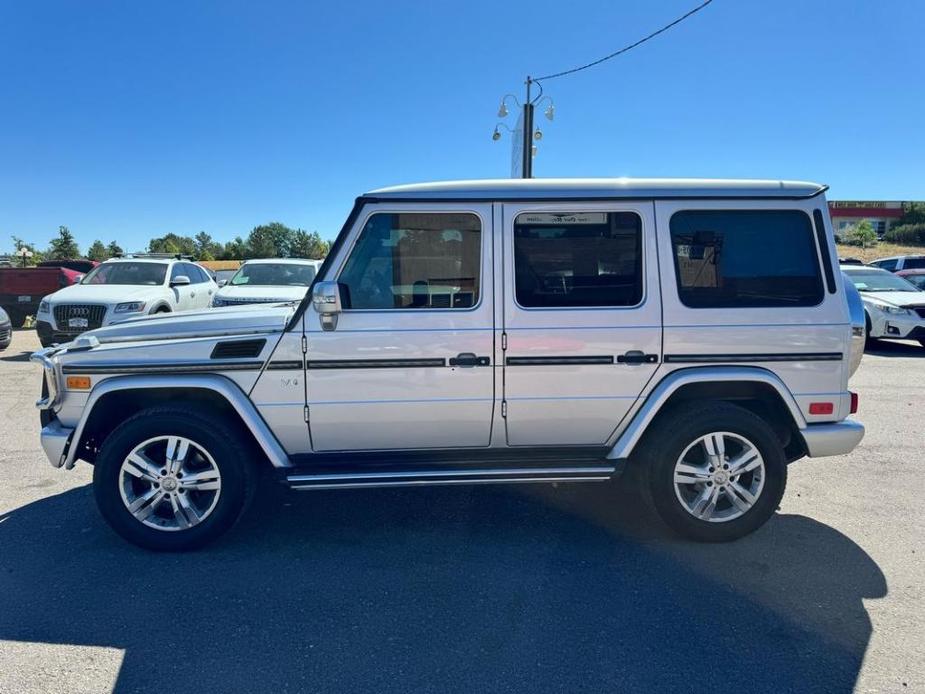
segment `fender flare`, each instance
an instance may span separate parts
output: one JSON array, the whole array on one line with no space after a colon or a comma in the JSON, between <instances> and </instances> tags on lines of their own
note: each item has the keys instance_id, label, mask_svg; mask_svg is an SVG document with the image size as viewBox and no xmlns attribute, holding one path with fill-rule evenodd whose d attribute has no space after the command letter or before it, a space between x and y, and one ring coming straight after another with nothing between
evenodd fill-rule
<instances>
[{"instance_id":1,"label":"fender flare","mask_svg":"<svg viewBox=\"0 0 925 694\"><path fill-rule=\"evenodd\" d=\"M671 396L679 389L693 383L722 383L743 382L758 383L772 387L778 394L790 413L797 428L802 431L807 427L806 421L795 399L787 387L777 375L766 369L758 367L726 366L711 366L681 369L674 371L665 376L651 392L634 415L629 423L617 436L607 456L608 459L628 459L651 423Z\"/></svg>"},{"instance_id":2,"label":"fender flare","mask_svg":"<svg viewBox=\"0 0 925 694\"><path fill-rule=\"evenodd\" d=\"M277 468L292 467L288 455L252 402L236 383L224 376L213 374L204 374L178 377L169 375L129 375L112 377L102 382L91 391L72 436L62 465L68 470L74 466L84 430L94 408L101 398L113 392L132 390L167 389L174 390L208 390L225 399L238 414L272 465Z\"/></svg>"}]
</instances>

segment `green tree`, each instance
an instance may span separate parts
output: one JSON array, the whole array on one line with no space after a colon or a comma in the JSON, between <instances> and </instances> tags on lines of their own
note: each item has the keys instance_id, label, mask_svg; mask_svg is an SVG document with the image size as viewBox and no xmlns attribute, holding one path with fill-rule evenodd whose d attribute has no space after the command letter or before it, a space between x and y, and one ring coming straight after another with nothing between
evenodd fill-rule
<instances>
[{"instance_id":1,"label":"green tree","mask_svg":"<svg viewBox=\"0 0 925 694\"><path fill-rule=\"evenodd\" d=\"M903 215L891 224L891 228L895 227L925 224L925 202L912 202L904 204Z\"/></svg>"},{"instance_id":2,"label":"green tree","mask_svg":"<svg viewBox=\"0 0 925 694\"><path fill-rule=\"evenodd\" d=\"M197 256L199 260L213 260L222 254L223 249L221 244L215 242L209 234L202 230L193 238L196 246Z\"/></svg>"},{"instance_id":3,"label":"green tree","mask_svg":"<svg viewBox=\"0 0 925 694\"><path fill-rule=\"evenodd\" d=\"M153 238L149 241L148 248L148 252L153 253L160 253L181 254L193 256L197 254L196 244L193 238L186 236L180 236L172 232L160 237Z\"/></svg>"},{"instance_id":4,"label":"green tree","mask_svg":"<svg viewBox=\"0 0 925 694\"><path fill-rule=\"evenodd\" d=\"M124 253L123 249L118 245L116 241L111 241L107 247L107 252L111 258L112 257L123 255Z\"/></svg>"},{"instance_id":5,"label":"green tree","mask_svg":"<svg viewBox=\"0 0 925 694\"><path fill-rule=\"evenodd\" d=\"M216 257L221 260L240 260L246 258L248 250L246 242L239 236L233 240L225 243L220 252Z\"/></svg>"},{"instance_id":6,"label":"green tree","mask_svg":"<svg viewBox=\"0 0 925 694\"><path fill-rule=\"evenodd\" d=\"M290 250L290 257L314 259L321 259L325 257L329 251L330 247L330 243L320 237L317 231L309 233L301 229L299 229L294 232L292 244Z\"/></svg>"},{"instance_id":7,"label":"green tree","mask_svg":"<svg viewBox=\"0 0 925 694\"><path fill-rule=\"evenodd\" d=\"M59 226L58 237L51 240L50 247L45 256L54 259L74 259L80 257L80 253L79 248L72 234L66 226Z\"/></svg>"},{"instance_id":8,"label":"green tree","mask_svg":"<svg viewBox=\"0 0 925 694\"><path fill-rule=\"evenodd\" d=\"M87 256L90 260L94 260L100 262L106 260L111 256L106 246L99 240L95 240L91 245L87 252Z\"/></svg>"},{"instance_id":9,"label":"green tree","mask_svg":"<svg viewBox=\"0 0 925 694\"><path fill-rule=\"evenodd\" d=\"M290 252L295 234L294 230L277 221L268 224L257 226L250 233L247 240L246 258L254 258L289 257Z\"/></svg>"},{"instance_id":10,"label":"green tree","mask_svg":"<svg viewBox=\"0 0 925 694\"><path fill-rule=\"evenodd\" d=\"M850 245L860 246L865 249L877 242L877 235L868 219L864 219L848 229L845 235L847 243Z\"/></svg>"},{"instance_id":11,"label":"green tree","mask_svg":"<svg viewBox=\"0 0 925 694\"><path fill-rule=\"evenodd\" d=\"M11 237L13 244L13 252L14 254L22 248L25 248L33 253L33 255L26 259L26 266L34 266L43 259L44 254L36 250L35 244L25 242L22 238L14 235ZM21 265L22 261L18 259L17 265Z\"/></svg>"}]
</instances>

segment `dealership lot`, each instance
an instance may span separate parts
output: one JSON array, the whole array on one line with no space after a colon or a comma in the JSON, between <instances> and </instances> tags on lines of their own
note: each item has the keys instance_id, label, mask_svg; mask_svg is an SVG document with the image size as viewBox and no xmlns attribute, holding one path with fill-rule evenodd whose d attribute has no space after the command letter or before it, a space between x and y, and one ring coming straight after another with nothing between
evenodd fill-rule
<instances>
[{"instance_id":1,"label":"dealership lot","mask_svg":"<svg viewBox=\"0 0 925 694\"><path fill-rule=\"evenodd\" d=\"M106 528L93 506L88 465L67 473L50 468L38 445L38 369L26 359L39 343L32 331L16 331L10 349L0 353L0 692L277 690L408 692L705 690L731 688L753 691L925 691L925 567L922 453L925 448L922 395L925 390L925 351L915 343L886 343L866 357L851 386L859 392L867 438L849 457L795 463L780 513L757 533L732 545L697 545L669 537L628 490L615 496L599 485L518 489L491 487L293 493L269 488L243 523L223 541L196 554L155 555L126 544Z\"/></svg>"}]
</instances>

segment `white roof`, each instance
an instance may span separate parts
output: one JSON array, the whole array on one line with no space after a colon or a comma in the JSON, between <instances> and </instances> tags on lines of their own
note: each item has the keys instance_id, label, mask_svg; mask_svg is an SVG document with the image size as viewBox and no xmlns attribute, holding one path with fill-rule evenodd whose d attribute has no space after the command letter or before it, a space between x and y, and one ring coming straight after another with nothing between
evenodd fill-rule
<instances>
[{"instance_id":1,"label":"white roof","mask_svg":"<svg viewBox=\"0 0 925 694\"><path fill-rule=\"evenodd\" d=\"M294 264L318 266L322 261L313 259L295 258L263 258L259 259L253 259L245 260L241 265L266 264Z\"/></svg>"},{"instance_id":2,"label":"white roof","mask_svg":"<svg viewBox=\"0 0 925 694\"><path fill-rule=\"evenodd\" d=\"M655 178L549 178L545 179L494 179L435 182L393 186L370 191L366 196L377 198L482 198L491 199L553 197L574 198L673 198L725 197L746 198L751 197L808 198L825 191L827 186L810 182L774 180Z\"/></svg>"}]
</instances>

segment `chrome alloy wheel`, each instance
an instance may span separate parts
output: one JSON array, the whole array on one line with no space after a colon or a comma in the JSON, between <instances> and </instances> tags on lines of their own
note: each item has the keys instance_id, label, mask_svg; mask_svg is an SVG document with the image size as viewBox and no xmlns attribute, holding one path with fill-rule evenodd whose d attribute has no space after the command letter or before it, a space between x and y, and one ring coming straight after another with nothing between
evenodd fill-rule
<instances>
[{"instance_id":1,"label":"chrome alloy wheel","mask_svg":"<svg viewBox=\"0 0 925 694\"><path fill-rule=\"evenodd\" d=\"M677 498L688 513L701 520L712 522L726 522L740 517L752 508L760 496L765 482L765 465L758 448L751 442L740 435L729 432L712 432L697 439L684 450L676 462L674 470L674 487Z\"/></svg>"},{"instance_id":2,"label":"chrome alloy wheel","mask_svg":"<svg viewBox=\"0 0 925 694\"><path fill-rule=\"evenodd\" d=\"M188 438L164 435L149 439L136 446L125 458L119 471L119 488L122 500L129 512L144 525L158 530L169 531L186 530L199 524L209 516L216 506L221 492L221 475L213 457L201 446Z\"/></svg>"}]
</instances>

